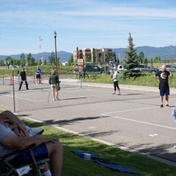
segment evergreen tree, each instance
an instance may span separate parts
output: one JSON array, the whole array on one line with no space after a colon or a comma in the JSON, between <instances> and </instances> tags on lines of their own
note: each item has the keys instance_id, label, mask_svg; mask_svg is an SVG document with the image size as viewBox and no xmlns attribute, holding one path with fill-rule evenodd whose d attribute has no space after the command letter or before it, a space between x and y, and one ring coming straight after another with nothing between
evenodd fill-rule
<instances>
[{"instance_id":1,"label":"evergreen tree","mask_svg":"<svg viewBox=\"0 0 176 176\"><path fill-rule=\"evenodd\" d=\"M133 38L131 37L131 33L129 33L129 37L128 39L129 45L127 49L127 50L124 51L126 55L125 56L124 63L123 65L126 70L124 73L124 77L125 76L133 77L140 76L140 74L138 70L134 70L134 68L136 68L139 64L138 57L135 49L134 48L135 45L133 43Z\"/></svg>"}]
</instances>

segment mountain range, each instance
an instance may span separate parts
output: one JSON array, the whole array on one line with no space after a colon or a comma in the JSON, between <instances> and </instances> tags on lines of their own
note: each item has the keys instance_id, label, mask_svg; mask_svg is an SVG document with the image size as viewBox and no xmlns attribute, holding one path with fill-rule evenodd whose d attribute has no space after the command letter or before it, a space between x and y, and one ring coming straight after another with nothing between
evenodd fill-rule
<instances>
[{"instance_id":1,"label":"mountain range","mask_svg":"<svg viewBox=\"0 0 176 176\"><path fill-rule=\"evenodd\" d=\"M144 57L150 59L148 58L153 58L157 56L161 56L159 57L163 60L164 58L165 60L170 59L176 59L176 46L170 45L171 46L161 47L143 46L135 47L137 53L138 55L141 51L142 52L144 53ZM56 55L60 58L60 62L67 62L70 57L71 57L72 53L64 51L60 51L56 53L58 54ZM123 59L125 56L124 50L128 49L126 48L113 48L113 52L115 52L117 56L121 59ZM37 59L42 53L42 56L44 60L48 60L48 57L52 54L49 52L42 52L41 54L37 53L38 54L32 54L32 58L33 57ZM16 59L20 59L21 54L17 54L15 55L11 55L9 56L13 58ZM0 55L0 60L3 60L8 57L7 55ZM27 54L24 55L27 57Z\"/></svg>"},{"instance_id":2,"label":"mountain range","mask_svg":"<svg viewBox=\"0 0 176 176\"><path fill-rule=\"evenodd\" d=\"M176 46L170 45L171 46L161 47L157 47L145 46L135 47L134 50L135 48L138 55L141 51L142 52L144 53L144 57L149 59L152 58L157 57L155 56L160 56L161 60L176 59ZM124 49L125 50L128 48L119 48L117 49L113 49L113 50L116 54L118 57L123 58L125 57Z\"/></svg>"},{"instance_id":3,"label":"mountain range","mask_svg":"<svg viewBox=\"0 0 176 176\"><path fill-rule=\"evenodd\" d=\"M67 62L70 57L71 57L72 53L71 53L64 51L59 51L58 53L57 51L57 55L60 59L60 62ZM42 55L43 60L47 60L48 62L48 59L51 54L51 52L41 52L43 53L32 54L31 52L32 57L36 59L41 58ZM14 59L20 59L21 54L18 54L14 55L0 55L0 60L4 60L5 59L9 56L13 58ZM27 55L29 54L25 54L26 59L27 57Z\"/></svg>"}]
</instances>

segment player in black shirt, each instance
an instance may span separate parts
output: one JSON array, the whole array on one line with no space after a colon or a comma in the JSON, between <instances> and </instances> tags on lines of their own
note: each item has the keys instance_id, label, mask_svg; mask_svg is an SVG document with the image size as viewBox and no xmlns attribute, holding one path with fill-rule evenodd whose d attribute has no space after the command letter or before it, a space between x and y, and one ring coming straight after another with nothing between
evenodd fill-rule
<instances>
[{"instance_id":1,"label":"player in black shirt","mask_svg":"<svg viewBox=\"0 0 176 176\"><path fill-rule=\"evenodd\" d=\"M26 90L29 90L27 80L26 70L25 72L24 67L20 73L20 75L21 81L19 87L19 89L20 91L23 83L24 80L26 85Z\"/></svg>"},{"instance_id":2,"label":"player in black shirt","mask_svg":"<svg viewBox=\"0 0 176 176\"><path fill-rule=\"evenodd\" d=\"M166 106L167 107L169 107L168 101L169 103L169 97L170 93L168 80L169 76L172 76L172 74L170 70L166 70L166 65L162 65L161 68L162 69L158 71L155 75L155 77L159 84L160 96L161 105L160 106L162 109L163 105L163 98L165 94Z\"/></svg>"}]
</instances>

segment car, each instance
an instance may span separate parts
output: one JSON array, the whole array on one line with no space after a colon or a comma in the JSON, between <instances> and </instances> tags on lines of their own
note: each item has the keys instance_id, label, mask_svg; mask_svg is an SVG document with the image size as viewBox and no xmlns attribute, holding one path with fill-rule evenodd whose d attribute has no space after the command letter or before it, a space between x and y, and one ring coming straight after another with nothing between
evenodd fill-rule
<instances>
[{"instance_id":1,"label":"car","mask_svg":"<svg viewBox=\"0 0 176 176\"><path fill-rule=\"evenodd\" d=\"M135 68L134 69L134 70L138 70L142 72L146 72L155 73L158 71L158 68L152 68L149 66L145 64L140 64Z\"/></svg>"},{"instance_id":2,"label":"car","mask_svg":"<svg viewBox=\"0 0 176 176\"><path fill-rule=\"evenodd\" d=\"M176 72L176 65L174 65L166 64L166 70L170 70L172 72Z\"/></svg>"},{"instance_id":3,"label":"car","mask_svg":"<svg viewBox=\"0 0 176 176\"><path fill-rule=\"evenodd\" d=\"M103 73L103 67L101 67L97 65L84 65L84 72L87 73L99 73L99 74Z\"/></svg>"}]
</instances>

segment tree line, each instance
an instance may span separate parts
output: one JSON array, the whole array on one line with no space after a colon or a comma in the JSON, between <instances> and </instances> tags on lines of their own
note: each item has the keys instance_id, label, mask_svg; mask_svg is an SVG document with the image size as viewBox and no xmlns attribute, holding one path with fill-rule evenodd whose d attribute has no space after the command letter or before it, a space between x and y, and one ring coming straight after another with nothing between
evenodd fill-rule
<instances>
[{"instance_id":1,"label":"tree line","mask_svg":"<svg viewBox=\"0 0 176 176\"><path fill-rule=\"evenodd\" d=\"M39 58L35 58L31 56L33 55L30 53L29 54L25 56L25 54L23 53L21 54L19 59L15 59L9 56L3 60L0 60L0 66L8 66L8 69L10 65L13 66L19 66L21 67L28 66L45 65L55 65L56 63L58 64L60 58L58 56L56 60L56 57L54 51L53 53L52 51L48 58L48 62L46 59Z\"/></svg>"}]
</instances>

